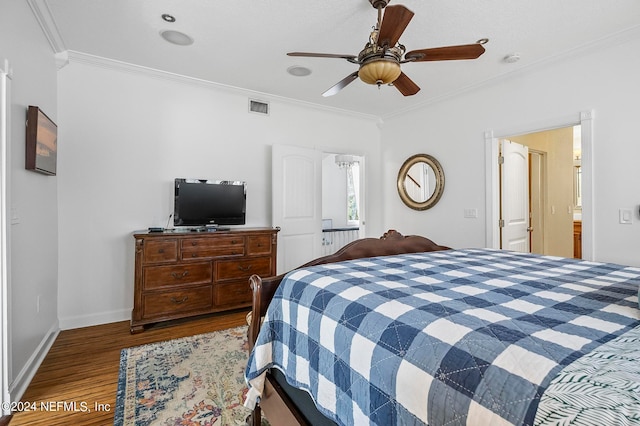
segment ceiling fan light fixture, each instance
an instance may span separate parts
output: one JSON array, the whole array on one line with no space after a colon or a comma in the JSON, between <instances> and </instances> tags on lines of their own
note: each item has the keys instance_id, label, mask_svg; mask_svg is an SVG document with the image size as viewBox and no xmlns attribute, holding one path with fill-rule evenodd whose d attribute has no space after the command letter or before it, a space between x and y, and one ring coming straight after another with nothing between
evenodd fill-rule
<instances>
[{"instance_id":1,"label":"ceiling fan light fixture","mask_svg":"<svg viewBox=\"0 0 640 426\"><path fill-rule=\"evenodd\" d=\"M484 38L472 44L447 46L414 50L407 53L404 45L400 43L400 37L415 14L403 5L397 5L387 6L390 0L369 0L372 6L377 9L378 15L377 23L370 35L369 40L357 56L346 54L315 53L309 52L288 52L287 56L295 56L319 58L341 58L359 66L358 70L348 75L323 93L324 97L333 96L352 82L359 78L365 83L379 86L392 84L404 96L411 96L416 94L420 91L420 87L401 71L401 64L409 62L416 62L462 60L476 59L484 53L485 49L482 45L487 43L490 39Z\"/></svg>"},{"instance_id":2,"label":"ceiling fan light fixture","mask_svg":"<svg viewBox=\"0 0 640 426\"><path fill-rule=\"evenodd\" d=\"M396 80L400 76L401 72L400 64L396 61L385 58L374 58L361 65L358 74L359 78L364 82L368 84L377 84L375 85L389 84Z\"/></svg>"}]
</instances>

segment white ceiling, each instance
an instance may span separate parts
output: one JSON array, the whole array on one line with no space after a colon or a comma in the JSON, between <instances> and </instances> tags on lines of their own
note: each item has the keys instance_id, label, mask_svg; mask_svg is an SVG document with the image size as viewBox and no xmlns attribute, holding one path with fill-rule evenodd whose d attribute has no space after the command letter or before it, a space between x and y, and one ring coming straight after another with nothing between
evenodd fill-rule
<instances>
[{"instance_id":1,"label":"white ceiling","mask_svg":"<svg viewBox=\"0 0 640 426\"><path fill-rule=\"evenodd\" d=\"M324 98L320 94L358 68L344 59L287 57L286 52L298 51L357 55L364 46L377 19L377 12L366 0L30 0L55 50L78 52L258 92L267 98L271 95L383 117L395 114L529 67L598 45L640 27L640 0L393 0L392 4L403 4L416 14L399 40L408 50L473 43L487 37L486 53L476 60L410 63L404 64L401 68L422 90L414 96L404 97L393 87L384 86L379 89L357 80L333 97ZM165 28L184 32L196 40L191 46L179 46L168 43L158 35ZM285 71L294 64L311 68L312 74L306 77L294 77ZM516 63L505 63L502 58L511 53L519 53L522 59ZM169 23L160 18L165 13L173 15L177 22Z\"/></svg>"}]
</instances>

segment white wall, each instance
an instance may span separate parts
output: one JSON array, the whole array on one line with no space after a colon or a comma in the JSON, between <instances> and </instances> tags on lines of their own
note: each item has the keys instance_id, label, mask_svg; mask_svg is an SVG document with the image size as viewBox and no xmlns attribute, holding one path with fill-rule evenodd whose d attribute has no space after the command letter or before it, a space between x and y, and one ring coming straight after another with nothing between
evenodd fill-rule
<instances>
[{"instance_id":1,"label":"white wall","mask_svg":"<svg viewBox=\"0 0 640 426\"><path fill-rule=\"evenodd\" d=\"M248 112L248 93L184 80L159 77L135 71L103 67L73 59L71 54L71 63L59 71L59 230L59 319L63 329L130 318L133 301L134 249L132 231L154 226L165 226L169 215L173 210L173 178L178 177L247 180L247 226L271 226L271 145L278 144L305 146L328 152L340 152L345 144L356 154L365 156L373 171L380 168L380 132L373 118L320 109L259 96L262 100L270 100L271 110L269 117ZM382 234L381 193L371 190L366 199L370 202L369 229L376 235ZM366 178L370 188L378 188L381 182L379 174L372 173Z\"/></svg>"},{"instance_id":2,"label":"white wall","mask_svg":"<svg viewBox=\"0 0 640 426\"><path fill-rule=\"evenodd\" d=\"M58 264L57 241L58 232L57 199L58 178L25 170L25 123L27 106L34 105L41 107L49 117L56 121L57 113L56 65L52 50L36 21L26 1L11 0L3 2L0 14L0 60L8 60L12 71L10 141L9 202L12 225L9 230L10 281L9 285L10 375L10 388L12 400L18 400L34 372L39 360L57 332L57 274Z\"/></svg>"},{"instance_id":3,"label":"white wall","mask_svg":"<svg viewBox=\"0 0 640 426\"><path fill-rule=\"evenodd\" d=\"M638 216L640 173L637 163L640 156L640 136L637 125L640 110L639 95L640 55L631 53L640 51L640 35L635 31L623 35L607 44L557 62L534 67L510 77L429 106L388 119L384 122L383 135L385 227L397 227L405 234L413 233L428 236L438 243L458 248L485 245L485 186L484 131L492 129L497 131L511 129L540 130L540 126L564 117L574 117L578 123L579 111L594 110L594 229L595 259L640 266L640 220ZM397 171L407 156L423 152L435 156L442 164L446 178L446 186L441 201L430 210L420 212L412 211L401 203L394 186ZM618 211L621 207L634 209L633 225L618 224ZM479 208L478 219L463 218L464 208ZM393 145L384 142L393 140Z\"/></svg>"}]
</instances>

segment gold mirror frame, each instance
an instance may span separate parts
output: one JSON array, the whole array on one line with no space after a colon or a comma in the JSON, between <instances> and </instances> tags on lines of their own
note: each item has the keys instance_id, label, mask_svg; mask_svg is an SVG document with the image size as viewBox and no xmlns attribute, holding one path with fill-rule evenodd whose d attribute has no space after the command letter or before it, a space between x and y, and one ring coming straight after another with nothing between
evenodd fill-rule
<instances>
[{"instance_id":1,"label":"gold mirror frame","mask_svg":"<svg viewBox=\"0 0 640 426\"><path fill-rule=\"evenodd\" d=\"M397 187L399 195L405 205L415 210L426 210L434 206L440 199L444 190L445 178L442 167L438 161L430 155L426 154L417 154L408 158L402 165L399 171L397 181ZM407 190L406 183L408 177L408 173L412 166L419 163L424 163L432 168L435 176L435 186L433 191L429 197L424 201L417 201L410 197Z\"/></svg>"}]
</instances>

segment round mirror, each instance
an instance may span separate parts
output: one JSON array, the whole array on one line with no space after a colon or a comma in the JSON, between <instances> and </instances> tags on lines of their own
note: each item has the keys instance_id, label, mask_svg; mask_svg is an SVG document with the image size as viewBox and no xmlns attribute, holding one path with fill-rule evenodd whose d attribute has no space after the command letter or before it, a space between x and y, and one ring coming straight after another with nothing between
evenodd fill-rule
<instances>
[{"instance_id":1,"label":"round mirror","mask_svg":"<svg viewBox=\"0 0 640 426\"><path fill-rule=\"evenodd\" d=\"M404 162L399 171L397 181L397 186L400 197L405 204L409 207L416 210L425 210L434 206L438 201L442 195L444 188L444 172L439 162L433 157L427 154L418 154L409 158Z\"/></svg>"}]
</instances>

